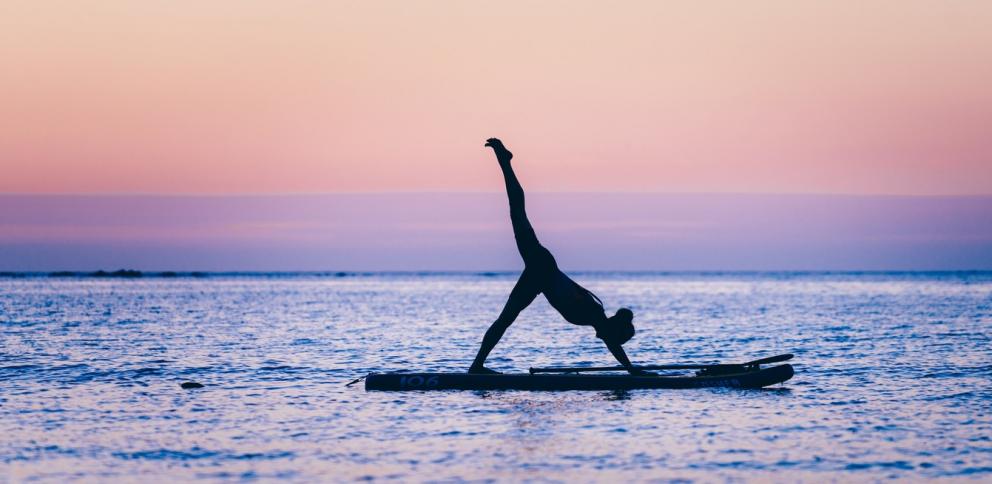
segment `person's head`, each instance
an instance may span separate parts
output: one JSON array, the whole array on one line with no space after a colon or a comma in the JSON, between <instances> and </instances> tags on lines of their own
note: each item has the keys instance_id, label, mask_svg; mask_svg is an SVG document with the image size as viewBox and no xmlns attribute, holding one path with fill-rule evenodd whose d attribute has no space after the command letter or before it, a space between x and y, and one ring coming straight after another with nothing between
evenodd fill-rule
<instances>
[{"instance_id":1,"label":"person's head","mask_svg":"<svg viewBox=\"0 0 992 484\"><path fill-rule=\"evenodd\" d=\"M632 323L633 317L632 311L626 308L621 308L612 316L606 319L605 322L596 328L598 337L609 343L623 344L630 340L635 334L635 330Z\"/></svg>"}]
</instances>

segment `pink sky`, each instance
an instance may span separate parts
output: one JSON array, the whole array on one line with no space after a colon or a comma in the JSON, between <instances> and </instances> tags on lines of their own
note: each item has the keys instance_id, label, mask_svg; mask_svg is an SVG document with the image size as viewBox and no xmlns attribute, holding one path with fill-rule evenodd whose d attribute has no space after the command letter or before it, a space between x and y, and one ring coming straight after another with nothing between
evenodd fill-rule
<instances>
[{"instance_id":1,"label":"pink sky","mask_svg":"<svg viewBox=\"0 0 992 484\"><path fill-rule=\"evenodd\" d=\"M361 191L498 191L502 187L490 154L481 147L486 136L501 136L518 155L518 169L529 191L761 192L931 195L992 194L992 1L685 2L427 2L75 1L13 0L0 8L0 193L120 193L205 194Z\"/></svg>"}]
</instances>

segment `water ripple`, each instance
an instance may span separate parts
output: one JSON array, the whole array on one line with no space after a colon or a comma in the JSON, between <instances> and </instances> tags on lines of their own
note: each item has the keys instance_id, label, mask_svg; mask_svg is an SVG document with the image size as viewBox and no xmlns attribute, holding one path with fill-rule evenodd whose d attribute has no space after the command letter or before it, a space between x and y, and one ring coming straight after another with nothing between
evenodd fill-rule
<instances>
[{"instance_id":1,"label":"water ripple","mask_svg":"<svg viewBox=\"0 0 992 484\"><path fill-rule=\"evenodd\" d=\"M610 305L634 307L638 335L626 346L636 362L735 361L786 351L797 353L795 378L784 387L762 391L720 390L608 392L475 392L369 393L345 384L373 370L463 371L514 282L514 274L407 274L331 273L264 276L237 274L124 279L84 277L24 277L0 279L0 474L38 481L229 480L275 479L304 482L335 480L664 481L797 481L950 478L992 479L992 364L992 273L882 274L759 273L751 274L575 274ZM489 362L502 371L560 364L610 365L610 357L589 330L565 324L541 298L511 327ZM183 389L182 382L199 382L203 388Z\"/></svg>"}]
</instances>

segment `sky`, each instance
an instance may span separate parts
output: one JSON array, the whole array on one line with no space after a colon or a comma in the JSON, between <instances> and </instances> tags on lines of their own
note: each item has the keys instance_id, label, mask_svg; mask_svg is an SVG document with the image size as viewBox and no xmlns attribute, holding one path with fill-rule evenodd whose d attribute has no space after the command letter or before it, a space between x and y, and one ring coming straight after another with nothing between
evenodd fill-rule
<instances>
[{"instance_id":1,"label":"sky","mask_svg":"<svg viewBox=\"0 0 992 484\"><path fill-rule=\"evenodd\" d=\"M974 225L987 221L992 193L992 1L529 2L125 1L7 1L0 7L0 270L132 267L166 269L276 269L507 268L515 265L505 242L481 243L480 223L506 238L505 212L443 202L409 220L398 217L423 194L499 194L503 184L484 139L498 135L516 153L515 166L528 193L566 195L569 209L533 206L561 217L599 213L582 224L611 231L617 241L607 243L600 232L564 230L553 216L543 220L546 233L583 268L805 268L992 268L981 250L992 249L992 235ZM709 229L661 230L681 208ZM881 239L871 226L857 223L865 206L893 218L872 219L890 229ZM731 242L733 260L695 248ZM416 240L417 250L382 247L381 239ZM453 239L475 244L451 259ZM831 232L844 242L832 249L821 244ZM592 194L629 195L604 202ZM318 232L299 239L300 224ZM793 234L772 245L769 234ZM362 204L380 208L369 219ZM797 212L780 211L799 200Z\"/></svg>"},{"instance_id":2,"label":"sky","mask_svg":"<svg viewBox=\"0 0 992 484\"><path fill-rule=\"evenodd\" d=\"M992 194L992 6L988 1L927 1L585 2L173 1L7 1L0 8L0 106L1 193L259 194L386 191L499 191L482 141L496 135L517 151L532 190L943 195Z\"/></svg>"},{"instance_id":3,"label":"sky","mask_svg":"<svg viewBox=\"0 0 992 484\"><path fill-rule=\"evenodd\" d=\"M504 195L487 193L363 194L236 196L0 196L0 242L0 271L34 271L119 269L233 271L514 271L523 269L513 239ZM731 194L540 193L528 196L529 215L542 243L554 253L560 267L565 271L736 270L950 270L992 269L992 197L936 197Z\"/></svg>"}]
</instances>

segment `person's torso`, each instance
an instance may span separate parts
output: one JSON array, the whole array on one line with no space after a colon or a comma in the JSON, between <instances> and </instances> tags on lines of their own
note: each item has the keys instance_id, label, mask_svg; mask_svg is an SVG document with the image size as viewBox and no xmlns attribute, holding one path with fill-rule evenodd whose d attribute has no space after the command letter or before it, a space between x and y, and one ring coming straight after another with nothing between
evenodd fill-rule
<instances>
[{"instance_id":1,"label":"person's torso","mask_svg":"<svg viewBox=\"0 0 992 484\"><path fill-rule=\"evenodd\" d=\"M606 318L602 304L588 291L559 270L549 281L543 293L548 301L568 322L578 325L592 325Z\"/></svg>"}]
</instances>

